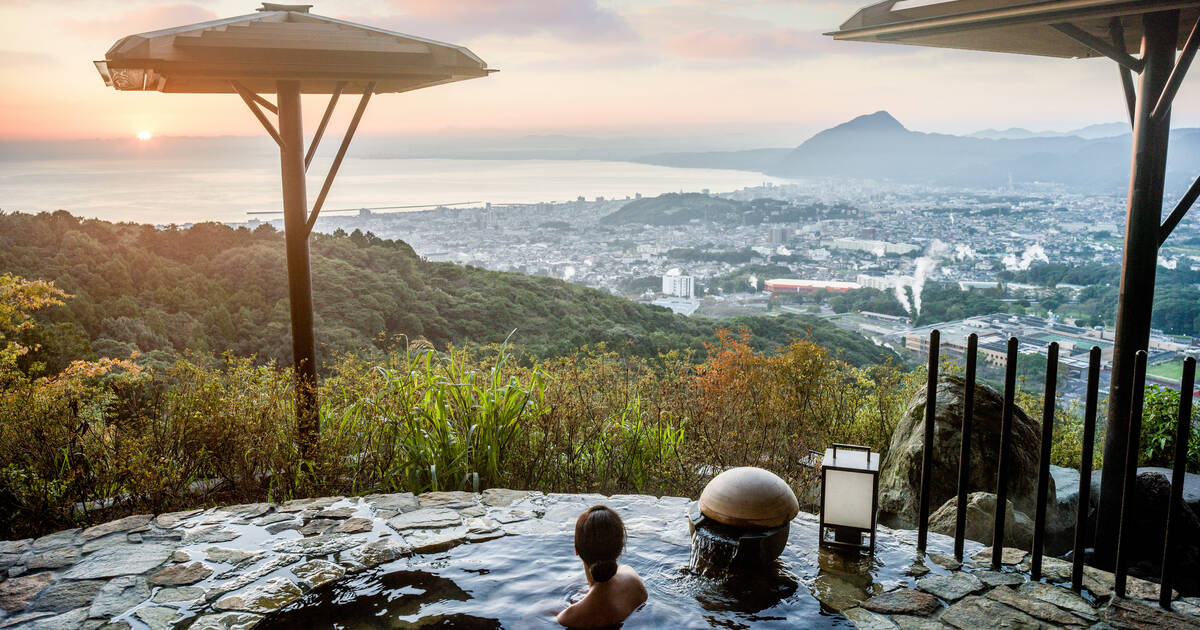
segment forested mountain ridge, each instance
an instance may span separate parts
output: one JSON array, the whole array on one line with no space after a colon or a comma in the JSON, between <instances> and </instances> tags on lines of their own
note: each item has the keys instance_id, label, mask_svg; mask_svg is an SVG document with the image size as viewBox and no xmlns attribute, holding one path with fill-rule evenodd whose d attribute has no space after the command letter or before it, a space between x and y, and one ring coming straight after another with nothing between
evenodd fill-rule
<instances>
[{"instance_id":1,"label":"forested mountain ridge","mask_svg":"<svg viewBox=\"0 0 1200 630\"><path fill-rule=\"evenodd\" d=\"M25 361L44 361L48 370L60 369L68 360L97 356L128 357L131 352L171 354L189 349L236 354L291 364L290 330L283 234L265 225L253 230L208 222L183 229L79 219L62 211L51 214L0 214L0 272L51 281L75 297L39 314L40 325L26 342L43 346ZM797 316L738 318L721 322L677 316L662 308L645 305L560 280L424 261L405 243L358 233L314 234L311 246L317 336L322 355L375 347L398 335L427 339L438 347L502 342L512 333L511 341L524 352L541 357L561 355L602 342L620 352L650 357L671 350L694 350L701 354L719 326L749 328L759 349L777 346L796 336L808 336L859 366L894 356L891 352L819 319Z\"/></svg>"}]
</instances>

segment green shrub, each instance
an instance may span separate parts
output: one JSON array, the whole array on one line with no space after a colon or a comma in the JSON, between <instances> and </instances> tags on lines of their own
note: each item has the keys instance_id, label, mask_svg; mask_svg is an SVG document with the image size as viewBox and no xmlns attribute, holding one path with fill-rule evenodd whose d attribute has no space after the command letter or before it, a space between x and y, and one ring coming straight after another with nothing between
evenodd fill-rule
<instances>
[{"instance_id":1,"label":"green shrub","mask_svg":"<svg viewBox=\"0 0 1200 630\"><path fill-rule=\"evenodd\" d=\"M1147 466L1158 466L1170 468L1173 466L1180 399L1180 392L1156 385L1146 386L1143 410L1140 465ZM1200 472L1200 410L1193 406L1190 435L1187 453L1187 471L1194 473Z\"/></svg>"}]
</instances>

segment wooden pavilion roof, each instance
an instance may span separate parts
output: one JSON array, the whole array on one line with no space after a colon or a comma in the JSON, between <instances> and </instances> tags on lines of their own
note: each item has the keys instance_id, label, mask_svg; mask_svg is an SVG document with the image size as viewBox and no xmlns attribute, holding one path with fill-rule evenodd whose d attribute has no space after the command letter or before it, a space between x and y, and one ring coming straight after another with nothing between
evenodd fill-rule
<instances>
[{"instance_id":1,"label":"wooden pavilion roof","mask_svg":"<svg viewBox=\"0 0 1200 630\"><path fill-rule=\"evenodd\" d=\"M374 93L401 92L483 76L493 72L482 59L463 47L308 13L308 5L284 5L265 3L257 13L127 36L117 41L96 65L106 84L119 90L144 90L177 93L234 93L233 80L254 93L275 93L278 79L300 79L302 93L333 93L341 82L346 92L360 92L375 81Z\"/></svg>"},{"instance_id":2,"label":"wooden pavilion roof","mask_svg":"<svg viewBox=\"0 0 1200 630\"><path fill-rule=\"evenodd\" d=\"M1136 53L1140 46L1143 14L1177 9L1181 11L1178 47L1182 46L1200 13L1200 0L949 0L930 2L926 0L886 0L861 9L832 34L835 39L904 44L1069 58L1094 57L1101 55L1095 49L1080 42L1079 31L1106 43L1113 42L1111 28L1115 23L1123 32L1124 50ZM1074 37L1063 33L1064 28L1073 32Z\"/></svg>"}]
</instances>

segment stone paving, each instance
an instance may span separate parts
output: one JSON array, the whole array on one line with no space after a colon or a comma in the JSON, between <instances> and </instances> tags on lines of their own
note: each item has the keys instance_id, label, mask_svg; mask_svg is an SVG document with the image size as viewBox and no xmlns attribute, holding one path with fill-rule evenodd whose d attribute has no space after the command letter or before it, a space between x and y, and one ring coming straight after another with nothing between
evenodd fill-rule
<instances>
[{"instance_id":1,"label":"stone paving","mask_svg":"<svg viewBox=\"0 0 1200 630\"><path fill-rule=\"evenodd\" d=\"M155 515L137 515L83 529L65 530L35 539L0 541L0 629L218 630L252 628L269 613L291 604L311 590L409 555L440 553L461 544L481 542L523 532L526 526L556 517L556 505L577 496L493 489L481 493L443 492L306 499L276 504L260 503ZM1027 553L1005 548L1003 571L989 571L990 549L978 552L962 567L950 557L931 554L911 565L904 579L874 585L871 576L851 576L845 581L824 566L843 562L822 555L820 573L809 586L813 596L863 629L1002 628L1199 628L1200 599L1178 597L1170 614L1156 607L1157 585L1131 578L1128 600L1113 599L1111 574L1088 568L1082 597L1060 585L1069 580L1069 564L1047 557L1044 582L1029 582ZM687 499L623 496L659 510L686 512ZM881 530L881 536L905 545L913 532ZM794 523L815 530L815 517L802 513ZM562 508L574 515L578 501Z\"/></svg>"},{"instance_id":2,"label":"stone paving","mask_svg":"<svg viewBox=\"0 0 1200 630\"><path fill-rule=\"evenodd\" d=\"M155 515L136 515L84 529L65 530L35 539L0 541L0 629L165 629L184 627L199 630L252 628L266 614L289 604L316 587L410 554L440 552L462 543L489 540L507 535L506 526L541 515L535 509L510 508L513 502L534 493L496 489L481 493L437 492L416 496L406 493L351 498L335 497L297 500L279 504L260 503Z\"/></svg>"},{"instance_id":3,"label":"stone paving","mask_svg":"<svg viewBox=\"0 0 1200 630\"><path fill-rule=\"evenodd\" d=\"M1029 580L1030 556L1024 550L1009 548L1002 549L1002 571L991 571L992 548L978 550L964 565L950 556L932 554L914 564L910 572L916 579L915 584L875 595L840 611L863 630L915 630L997 628L1008 629L1064 628L1093 630L1171 628L1200 630L1200 598L1181 598L1174 592L1173 611L1165 611L1158 606L1159 584L1128 577L1126 599L1117 598L1113 592L1113 574L1085 566L1082 594L1069 589L1071 564L1055 558L1043 558L1043 582ZM919 577L930 570L927 562L949 573Z\"/></svg>"}]
</instances>

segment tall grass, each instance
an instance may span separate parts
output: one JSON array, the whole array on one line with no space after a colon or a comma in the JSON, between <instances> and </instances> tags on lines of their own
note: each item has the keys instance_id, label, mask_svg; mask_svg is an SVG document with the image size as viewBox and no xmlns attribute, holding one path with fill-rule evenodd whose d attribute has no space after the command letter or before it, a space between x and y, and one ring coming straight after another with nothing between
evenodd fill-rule
<instances>
[{"instance_id":1,"label":"tall grass","mask_svg":"<svg viewBox=\"0 0 1200 630\"><path fill-rule=\"evenodd\" d=\"M352 492L363 488L420 491L487 487L501 481L509 447L528 422L544 412L542 377L536 367L523 381L505 372L511 355L500 350L494 363L482 371L463 353L441 355L430 349L408 349L402 354L393 354L386 365L367 366L352 358L343 363L339 375L325 382L322 412L322 438L353 461L356 471L352 478Z\"/></svg>"},{"instance_id":2,"label":"tall grass","mask_svg":"<svg viewBox=\"0 0 1200 630\"><path fill-rule=\"evenodd\" d=\"M799 462L808 449L834 439L864 438L879 449L903 407L905 379L892 366L874 374L850 367L802 340L773 355L755 354L735 336L725 335L702 365L676 353L649 360L619 356L599 347L544 362L518 362L507 347L439 352L424 343L405 345L379 360L347 355L335 361L321 384L320 432L311 459L302 462L298 448L291 372L231 356L188 355L166 369L147 369L130 360L80 364L50 379L9 373L0 394L0 538L38 533L135 512L159 512L206 504L276 500L306 496L507 487L549 491L695 495L717 468L741 465L763 465L803 488L805 470Z\"/></svg>"}]
</instances>

